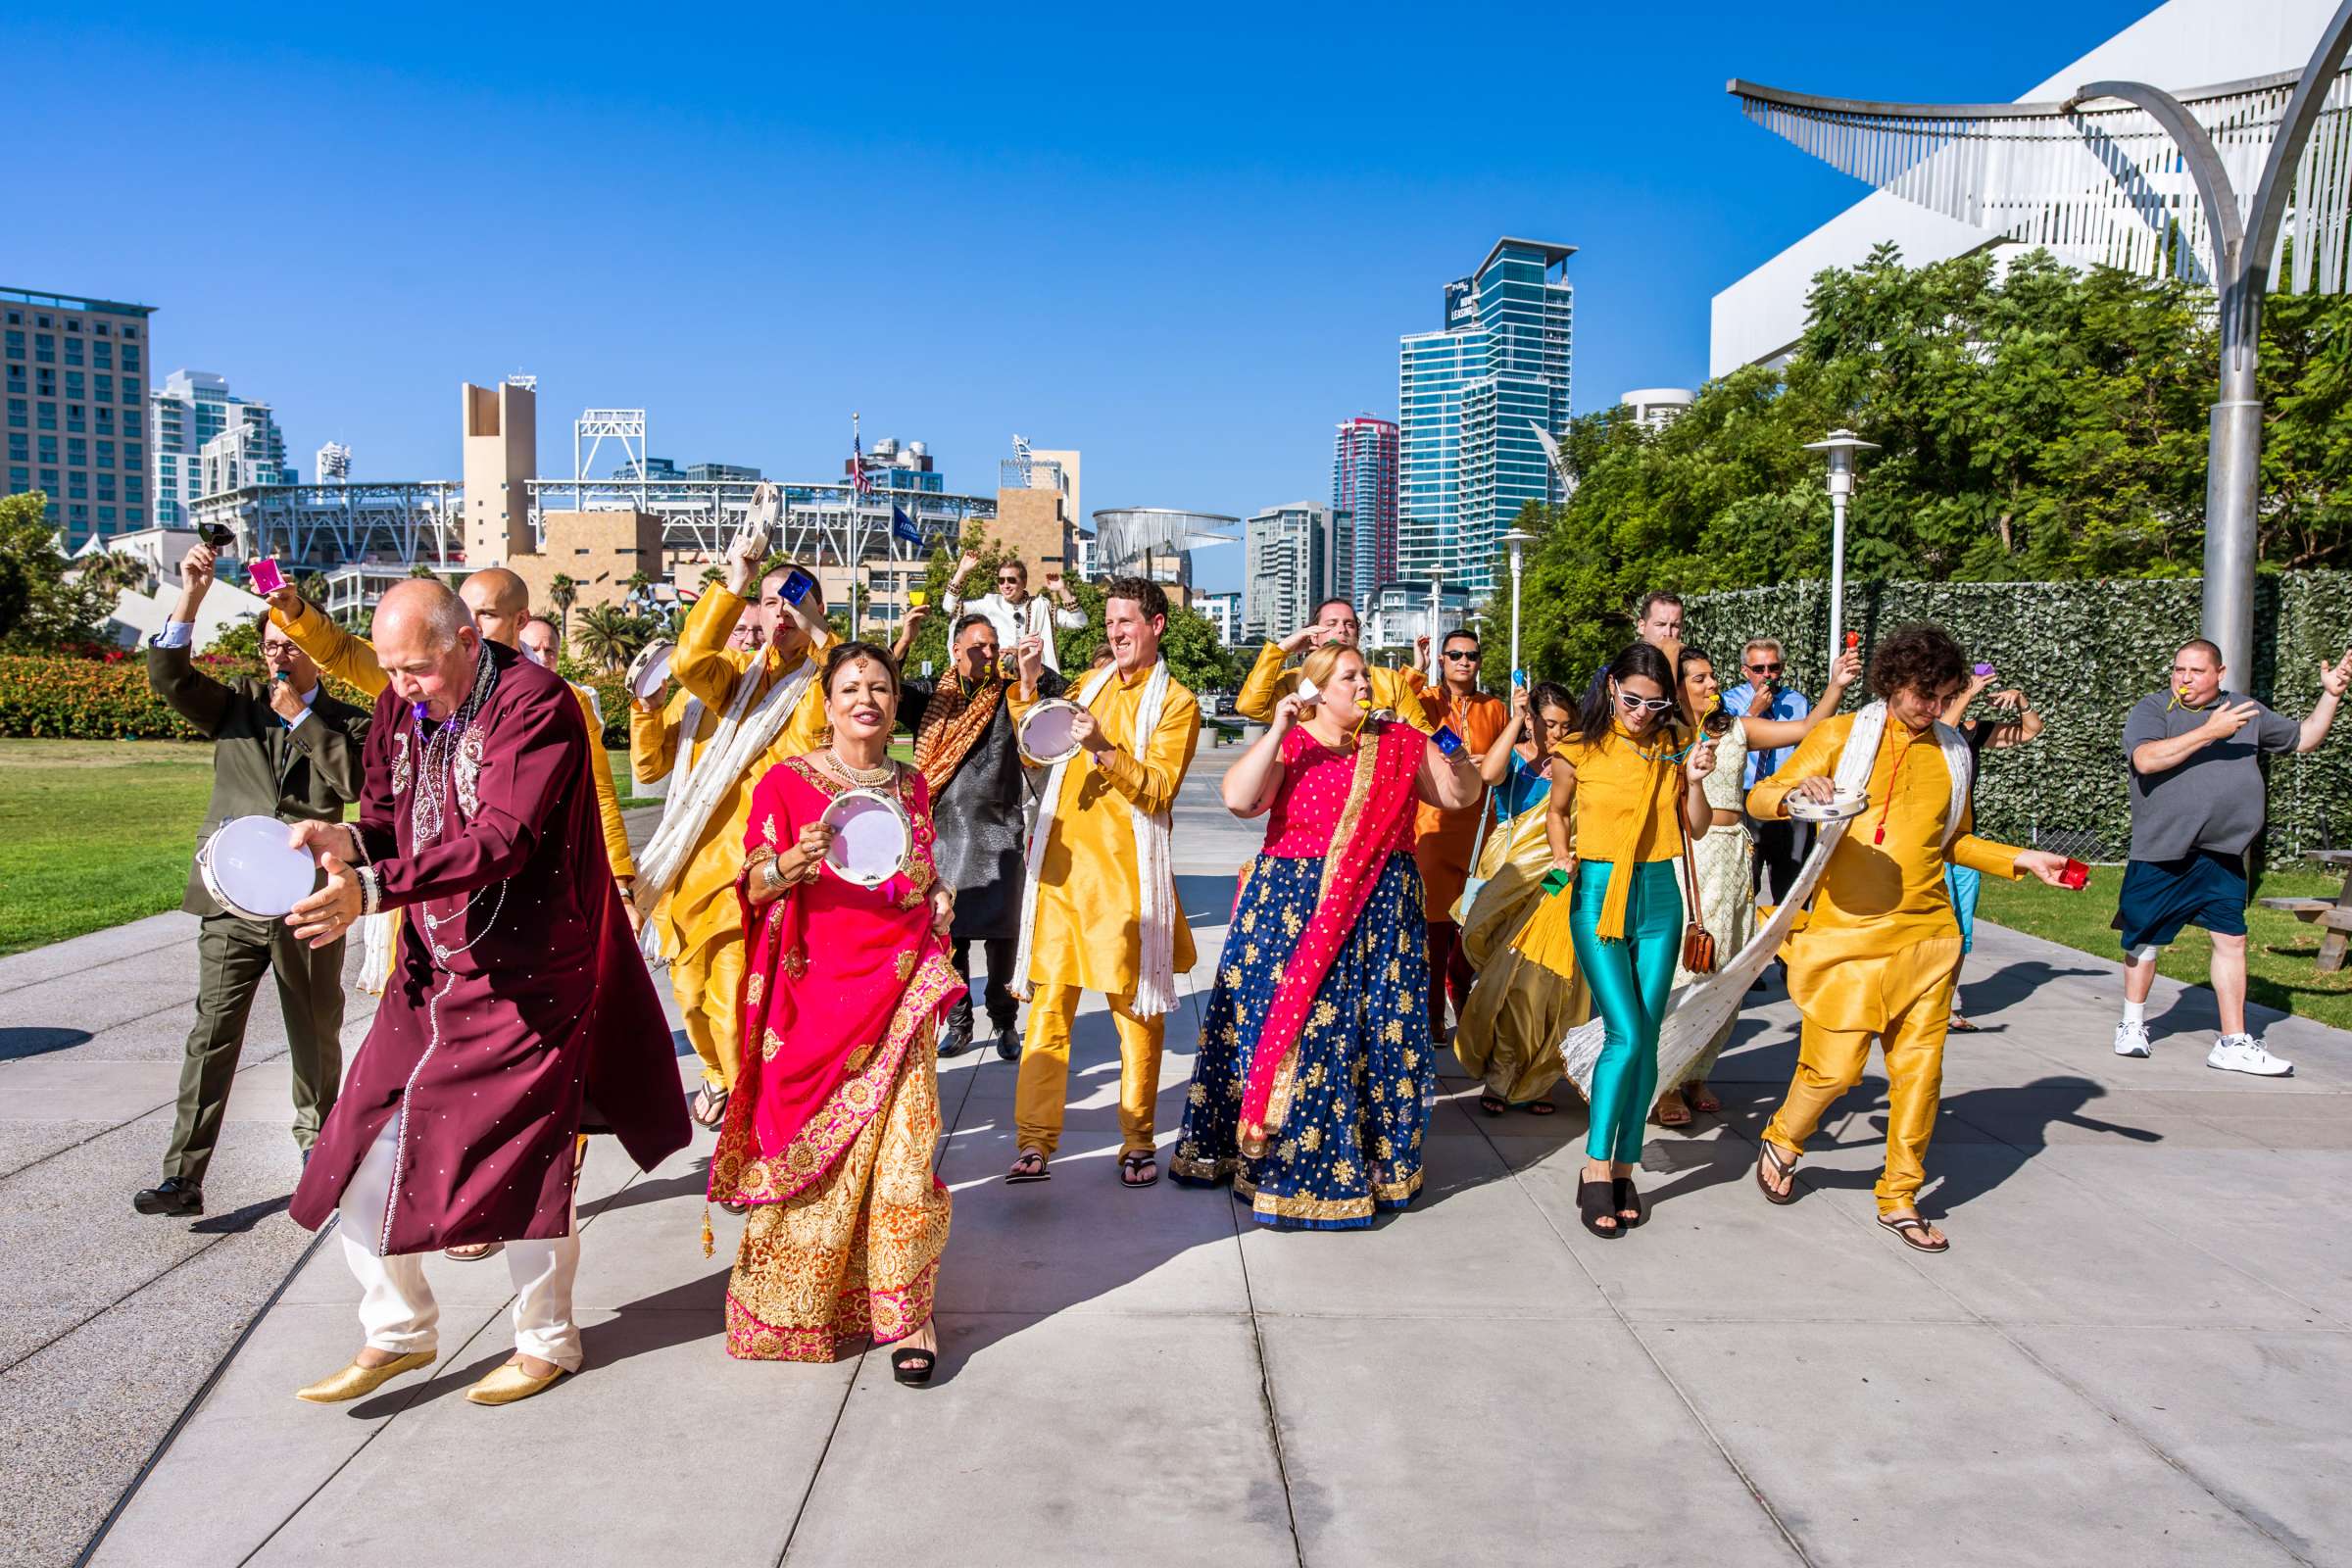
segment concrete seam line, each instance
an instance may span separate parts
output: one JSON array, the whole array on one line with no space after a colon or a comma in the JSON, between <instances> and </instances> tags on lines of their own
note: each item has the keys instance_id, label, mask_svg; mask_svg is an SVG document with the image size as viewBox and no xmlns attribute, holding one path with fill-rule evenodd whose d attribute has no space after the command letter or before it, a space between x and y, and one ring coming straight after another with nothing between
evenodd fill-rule
<instances>
[{"instance_id":1,"label":"concrete seam line","mask_svg":"<svg viewBox=\"0 0 2352 1568\"><path fill-rule=\"evenodd\" d=\"M1287 1464L1287 1454L1282 1438L1260 1319L1255 1306L1243 1239L1243 1218L1237 1205L1229 1200L1225 1205L1234 1226L1234 1242L1245 1290L1245 1298L1258 1368L1261 1405L1283 1494L1298 1568L1305 1568L1302 1539L1299 1534Z\"/></svg>"},{"instance_id":2,"label":"concrete seam line","mask_svg":"<svg viewBox=\"0 0 2352 1568\"><path fill-rule=\"evenodd\" d=\"M1519 1169L1510 1164L1486 1127L1473 1123L1473 1129L1506 1170L1514 1187L1518 1188L1575 1264L1592 1284L1616 1320L1674 1395L1800 1563L1816 1568L1815 1562L1799 1538L1767 1495L1762 1487L1734 1454L1678 1381L1668 1371L1639 1328L1608 1294L1544 1207L1527 1187Z\"/></svg>"},{"instance_id":3,"label":"concrete seam line","mask_svg":"<svg viewBox=\"0 0 2352 1568\"><path fill-rule=\"evenodd\" d=\"M323 1229L313 1238L265 1301L254 1312L227 1348L220 1355L105 1516L74 1563L73 1568L84 1568L182 1431L214 1390L231 1362L325 1239ZM204 1254L229 1238L225 1236L182 1260L182 1264Z\"/></svg>"}]
</instances>

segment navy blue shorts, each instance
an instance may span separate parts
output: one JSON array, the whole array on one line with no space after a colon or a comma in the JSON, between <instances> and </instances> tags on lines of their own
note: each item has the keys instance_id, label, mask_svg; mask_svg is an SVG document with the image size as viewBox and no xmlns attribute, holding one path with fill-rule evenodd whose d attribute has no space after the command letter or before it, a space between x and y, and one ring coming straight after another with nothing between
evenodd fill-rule
<instances>
[{"instance_id":1,"label":"navy blue shorts","mask_svg":"<svg viewBox=\"0 0 2352 1568\"><path fill-rule=\"evenodd\" d=\"M2248 887L2242 856L2204 850L2173 861L2130 860L2123 883L2115 924L2127 954L2143 945L2165 946L2174 941L2184 926L2195 925L2217 935L2245 935Z\"/></svg>"}]
</instances>

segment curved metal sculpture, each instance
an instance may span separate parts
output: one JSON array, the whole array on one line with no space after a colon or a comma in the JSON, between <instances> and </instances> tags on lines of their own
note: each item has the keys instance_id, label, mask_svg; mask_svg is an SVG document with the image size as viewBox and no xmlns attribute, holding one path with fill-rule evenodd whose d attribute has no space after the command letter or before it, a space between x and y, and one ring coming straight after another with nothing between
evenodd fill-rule
<instances>
[{"instance_id":1,"label":"curved metal sculpture","mask_svg":"<svg viewBox=\"0 0 2352 1568\"><path fill-rule=\"evenodd\" d=\"M2291 293L2352 292L2352 77L2343 71L2352 40L2352 0L2342 0L2302 71L2174 93L2138 81L2092 81L2058 103L1920 105L1819 97L1734 80L1727 85L1748 118L1842 171L1954 220L2091 265L2108 265L2148 275L2180 275L2218 290L2222 360L2220 397L2212 409L2204 582L2204 631L2243 681L2252 675L2252 603L2262 417L2255 371L2263 298L2276 287Z\"/></svg>"}]
</instances>

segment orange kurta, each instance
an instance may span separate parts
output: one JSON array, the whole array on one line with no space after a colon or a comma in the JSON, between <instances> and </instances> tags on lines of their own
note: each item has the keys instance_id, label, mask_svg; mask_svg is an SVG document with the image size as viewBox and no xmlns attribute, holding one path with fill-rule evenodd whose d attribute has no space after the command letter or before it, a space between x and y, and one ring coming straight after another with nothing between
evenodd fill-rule
<instances>
[{"instance_id":1,"label":"orange kurta","mask_svg":"<svg viewBox=\"0 0 2352 1568\"><path fill-rule=\"evenodd\" d=\"M1451 920L1451 909L1465 887L1481 815L1487 810L1488 796L1483 790L1476 805L1448 810L1424 803L1417 808L1415 856L1425 887L1425 913L1431 920ZM1446 688L1421 686L1415 694L1434 731L1439 726L1450 727L1473 756L1484 757L1510 724L1509 707L1500 700L1478 691L1459 697ZM1408 684L1419 684L1414 676L1407 676Z\"/></svg>"}]
</instances>

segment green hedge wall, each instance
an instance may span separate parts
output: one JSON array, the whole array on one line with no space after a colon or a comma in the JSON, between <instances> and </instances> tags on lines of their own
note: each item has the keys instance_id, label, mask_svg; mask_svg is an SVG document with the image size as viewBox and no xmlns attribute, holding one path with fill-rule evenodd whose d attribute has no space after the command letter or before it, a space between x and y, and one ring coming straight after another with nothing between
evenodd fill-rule
<instances>
[{"instance_id":1,"label":"green hedge wall","mask_svg":"<svg viewBox=\"0 0 2352 1568\"><path fill-rule=\"evenodd\" d=\"M1977 799L1979 824L1988 835L2112 862L2127 855L2131 827L2121 727L2139 697L2165 688L2173 653L2200 627L2201 581L2193 578L2044 583L1848 582L1843 624L1862 634L1865 655L1879 634L1911 620L1942 624L1977 659L1994 663L2001 683L2024 689L2049 726L2032 746L1986 756ZM2352 572L2301 572L2258 580L2254 678L2232 670L2228 683L2299 717L2320 696L2319 667L2352 645ZM1745 638L1769 634L1786 644L1793 684L1817 694L1828 658L1829 587L1818 579L1692 598L1686 607L1690 641L1715 658L1730 684ZM2270 774L2270 863L2294 864L2304 850L2352 846L2352 714L2346 714L2318 753L2277 759Z\"/></svg>"},{"instance_id":2,"label":"green hedge wall","mask_svg":"<svg viewBox=\"0 0 2352 1568\"><path fill-rule=\"evenodd\" d=\"M143 655L135 652L114 659L62 656L0 656L0 736L103 740L202 738L150 691ZM628 746L628 697L623 677L595 673L582 681L597 691L608 747ZM226 681L261 673L258 661L197 656L198 666ZM369 706L355 690L329 683L337 696L364 708Z\"/></svg>"}]
</instances>

